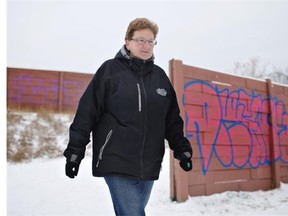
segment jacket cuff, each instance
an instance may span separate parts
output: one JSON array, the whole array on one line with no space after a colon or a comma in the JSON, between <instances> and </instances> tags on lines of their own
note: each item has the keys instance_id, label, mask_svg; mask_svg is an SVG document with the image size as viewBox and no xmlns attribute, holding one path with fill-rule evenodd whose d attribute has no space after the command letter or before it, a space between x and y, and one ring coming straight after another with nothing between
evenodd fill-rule
<instances>
[{"instance_id":1,"label":"jacket cuff","mask_svg":"<svg viewBox=\"0 0 288 216\"><path fill-rule=\"evenodd\" d=\"M63 155L66 157L66 161L69 162L80 164L80 163L82 159L80 156L74 153L72 153L69 151L64 151Z\"/></svg>"},{"instance_id":2,"label":"jacket cuff","mask_svg":"<svg viewBox=\"0 0 288 216\"><path fill-rule=\"evenodd\" d=\"M192 158L192 154L188 151L187 151L185 152L184 152L175 157L177 160L182 161L183 160Z\"/></svg>"}]
</instances>

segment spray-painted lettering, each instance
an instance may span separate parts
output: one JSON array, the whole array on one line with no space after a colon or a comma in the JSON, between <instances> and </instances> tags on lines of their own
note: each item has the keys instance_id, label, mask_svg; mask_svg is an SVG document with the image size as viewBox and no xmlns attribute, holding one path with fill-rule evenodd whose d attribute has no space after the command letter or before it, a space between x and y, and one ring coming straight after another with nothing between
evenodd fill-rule
<instances>
[{"instance_id":1,"label":"spray-painted lettering","mask_svg":"<svg viewBox=\"0 0 288 216\"><path fill-rule=\"evenodd\" d=\"M217 159L223 167L227 168L233 166L239 168L249 167L256 168L271 163L269 145L271 131L274 131L274 136L276 136L274 140L275 158L275 162L281 161L288 164L288 112L286 112L285 103L275 97L269 99L260 94L255 94L254 91L247 92L243 89L231 90L227 88L220 90L217 86L205 81L194 80L186 83L184 87L183 104L185 108L186 126L186 135L198 146L203 174L206 175L213 157ZM276 120L277 124L271 125L271 114Z\"/></svg>"}]
</instances>

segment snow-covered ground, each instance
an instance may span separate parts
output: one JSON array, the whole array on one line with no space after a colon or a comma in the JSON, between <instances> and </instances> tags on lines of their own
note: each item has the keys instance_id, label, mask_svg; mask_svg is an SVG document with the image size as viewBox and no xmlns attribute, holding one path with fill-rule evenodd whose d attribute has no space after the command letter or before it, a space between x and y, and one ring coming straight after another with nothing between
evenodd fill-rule
<instances>
[{"instance_id":1,"label":"snow-covered ground","mask_svg":"<svg viewBox=\"0 0 288 216\"><path fill-rule=\"evenodd\" d=\"M65 176L65 158L51 159L40 157L42 159L33 159L29 162L17 163L18 164L7 163L7 216L113 216L114 212L108 189L103 179L92 177L91 164L91 154L87 153L86 157L81 164L79 174L75 179L71 179ZM236 215L255 216L281 216L287 215L288 209L288 184L281 184L280 188L272 191L242 192L227 192L208 196L190 197L186 202L182 203L173 202L170 200L169 165L169 150L166 149L162 170L159 180L155 182L152 192L150 200L146 209L147 216L197 216L201 215L210 216L232 216ZM50 145L55 145L62 149L66 148L67 138L67 131L72 119L66 115L62 115L48 116L43 113L39 115L28 113L16 113L9 115L8 128L8 138L14 144L11 149L18 148L21 137L33 134L31 139L25 139L25 141L33 144L33 153L40 143L42 138L50 141ZM91 152L91 148L86 151Z\"/></svg>"},{"instance_id":2,"label":"snow-covered ground","mask_svg":"<svg viewBox=\"0 0 288 216\"><path fill-rule=\"evenodd\" d=\"M80 216L90 216L94 215L99 216L105 216L114 215L113 209L108 189L103 179L92 177L91 170L91 157L87 156L82 162L78 176L74 179L70 179L64 175L64 170L65 162L64 158L60 159L38 159L28 163L12 164L7 164L7 215L12 216ZM190 197L186 202L182 203L172 202L169 197L170 192L169 181L169 155L167 150L166 152L159 180L155 182L153 190L146 211L147 216L186 216L190 215L196 216L200 215L211 216L215 216L219 215L224 216L242 215L249 216L281 216L287 215L288 209L288 184L281 184L280 188L272 191L242 192L227 192L210 196Z\"/></svg>"}]
</instances>

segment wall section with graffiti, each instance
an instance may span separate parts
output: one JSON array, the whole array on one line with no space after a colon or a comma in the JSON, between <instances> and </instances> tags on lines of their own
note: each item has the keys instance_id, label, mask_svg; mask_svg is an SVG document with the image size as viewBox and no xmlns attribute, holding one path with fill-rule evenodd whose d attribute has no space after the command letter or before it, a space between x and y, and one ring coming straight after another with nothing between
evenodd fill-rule
<instances>
[{"instance_id":1,"label":"wall section with graffiti","mask_svg":"<svg viewBox=\"0 0 288 216\"><path fill-rule=\"evenodd\" d=\"M270 80L259 80L226 74L185 65L180 60L170 60L170 78L176 90L178 101L181 105L181 114L185 122L185 133L192 145L194 152L193 158L194 168L192 172L188 174L179 171L178 161L171 162L171 197L179 201L185 200L189 196L206 195L229 190L237 191L267 190L279 186L280 182L288 182L288 86L272 84Z\"/></svg>"},{"instance_id":2,"label":"wall section with graffiti","mask_svg":"<svg viewBox=\"0 0 288 216\"><path fill-rule=\"evenodd\" d=\"M8 108L24 109L31 110L37 110L42 109L47 110L52 110L58 112L64 112L75 111L77 107L80 98L93 76L93 74L77 73L72 72L54 71L32 69L14 68L7 68L7 104Z\"/></svg>"}]
</instances>

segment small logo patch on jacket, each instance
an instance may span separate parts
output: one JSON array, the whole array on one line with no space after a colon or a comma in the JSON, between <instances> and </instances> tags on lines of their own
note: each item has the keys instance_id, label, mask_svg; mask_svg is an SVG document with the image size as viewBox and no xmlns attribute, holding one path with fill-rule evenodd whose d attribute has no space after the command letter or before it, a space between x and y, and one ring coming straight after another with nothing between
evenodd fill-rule
<instances>
[{"instance_id":1,"label":"small logo patch on jacket","mask_svg":"<svg viewBox=\"0 0 288 216\"><path fill-rule=\"evenodd\" d=\"M156 91L159 95L164 96L168 95L167 94L167 91L163 88L157 88Z\"/></svg>"}]
</instances>

